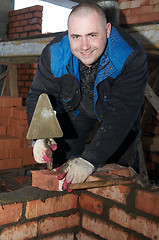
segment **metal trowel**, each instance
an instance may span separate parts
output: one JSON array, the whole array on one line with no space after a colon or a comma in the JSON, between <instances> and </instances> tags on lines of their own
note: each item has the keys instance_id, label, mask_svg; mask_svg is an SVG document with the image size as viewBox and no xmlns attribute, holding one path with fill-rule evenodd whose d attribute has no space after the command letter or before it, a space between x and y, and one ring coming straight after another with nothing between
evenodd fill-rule
<instances>
[{"instance_id":1,"label":"metal trowel","mask_svg":"<svg viewBox=\"0 0 159 240\"><path fill-rule=\"evenodd\" d=\"M43 93L43 94L40 95L36 106L34 112L26 138L30 140L39 139L44 139L46 144L51 148L50 145L50 138L59 138L63 136L63 133L59 123L56 116L56 112L55 112L49 99L48 95ZM52 170L53 166L53 162L48 162L47 165L48 170Z\"/></svg>"}]
</instances>

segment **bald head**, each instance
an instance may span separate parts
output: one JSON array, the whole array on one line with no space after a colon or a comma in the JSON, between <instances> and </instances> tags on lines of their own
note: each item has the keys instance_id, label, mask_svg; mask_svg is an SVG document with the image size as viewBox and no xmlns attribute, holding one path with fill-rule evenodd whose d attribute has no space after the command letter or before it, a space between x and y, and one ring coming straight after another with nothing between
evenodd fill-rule
<instances>
[{"instance_id":1,"label":"bald head","mask_svg":"<svg viewBox=\"0 0 159 240\"><path fill-rule=\"evenodd\" d=\"M103 10L98 4L92 3L82 3L78 5L73 8L68 18L68 30L69 28L70 20L71 16L82 17L84 17L93 13L94 12L98 15L101 21L101 25L102 24L104 29L106 30L107 24L107 22L105 14Z\"/></svg>"}]
</instances>

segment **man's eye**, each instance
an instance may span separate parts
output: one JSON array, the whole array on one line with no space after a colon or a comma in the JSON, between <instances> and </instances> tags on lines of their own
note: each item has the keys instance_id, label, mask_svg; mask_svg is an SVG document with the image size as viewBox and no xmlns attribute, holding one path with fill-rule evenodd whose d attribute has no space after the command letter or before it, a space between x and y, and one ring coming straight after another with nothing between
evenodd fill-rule
<instances>
[{"instance_id":1,"label":"man's eye","mask_svg":"<svg viewBox=\"0 0 159 240\"><path fill-rule=\"evenodd\" d=\"M73 39L78 39L80 37L78 36L72 36Z\"/></svg>"},{"instance_id":2,"label":"man's eye","mask_svg":"<svg viewBox=\"0 0 159 240\"><path fill-rule=\"evenodd\" d=\"M97 35L94 34L90 34L90 37L93 38Z\"/></svg>"}]
</instances>

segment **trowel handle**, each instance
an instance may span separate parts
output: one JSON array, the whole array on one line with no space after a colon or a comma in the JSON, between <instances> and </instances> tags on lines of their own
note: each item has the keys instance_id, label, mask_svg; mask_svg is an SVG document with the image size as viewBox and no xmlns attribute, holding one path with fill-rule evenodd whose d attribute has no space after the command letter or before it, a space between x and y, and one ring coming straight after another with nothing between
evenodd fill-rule
<instances>
[{"instance_id":1,"label":"trowel handle","mask_svg":"<svg viewBox=\"0 0 159 240\"><path fill-rule=\"evenodd\" d=\"M47 162L47 168L50 172L53 168L53 159L54 158L50 157L50 152L47 152L46 150L46 156L49 158L50 162ZM50 139L46 138L45 141L45 143L49 148L53 155L53 151L52 151Z\"/></svg>"}]
</instances>

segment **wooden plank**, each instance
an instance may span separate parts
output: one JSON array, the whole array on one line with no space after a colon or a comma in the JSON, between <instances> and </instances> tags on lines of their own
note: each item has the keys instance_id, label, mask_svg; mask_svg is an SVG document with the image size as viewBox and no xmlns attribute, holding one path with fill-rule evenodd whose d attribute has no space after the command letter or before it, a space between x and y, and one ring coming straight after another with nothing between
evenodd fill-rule
<instances>
[{"instance_id":1,"label":"wooden plank","mask_svg":"<svg viewBox=\"0 0 159 240\"><path fill-rule=\"evenodd\" d=\"M9 65L8 68L9 72L10 88L10 96L13 97L18 97L18 93L17 78L17 65Z\"/></svg>"},{"instance_id":2,"label":"wooden plank","mask_svg":"<svg viewBox=\"0 0 159 240\"><path fill-rule=\"evenodd\" d=\"M6 71L0 75L0 80L1 80L6 77L6 76L8 72L8 70Z\"/></svg>"},{"instance_id":3,"label":"wooden plank","mask_svg":"<svg viewBox=\"0 0 159 240\"><path fill-rule=\"evenodd\" d=\"M10 86L9 75L9 71L8 71L6 76L5 79L2 90L1 95L2 96L10 96Z\"/></svg>"},{"instance_id":4,"label":"wooden plank","mask_svg":"<svg viewBox=\"0 0 159 240\"><path fill-rule=\"evenodd\" d=\"M39 62L39 56L15 56L13 57L0 57L0 64L3 65L19 64L28 64L35 63Z\"/></svg>"},{"instance_id":5,"label":"wooden plank","mask_svg":"<svg viewBox=\"0 0 159 240\"><path fill-rule=\"evenodd\" d=\"M148 83L146 86L145 96L146 96L148 100L157 112L158 114L159 112L159 99L155 92L153 90Z\"/></svg>"},{"instance_id":6,"label":"wooden plank","mask_svg":"<svg viewBox=\"0 0 159 240\"><path fill-rule=\"evenodd\" d=\"M143 132L151 116L152 112L153 109L151 104L150 103L146 98L145 100L144 107L144 111L141 117L141 128ZM158 91L159 87L159 80L157 79L156 79L159 75L159 65L151 74L149 77L148 83L152 83L153 81L152 88L154 91L154 92Z\"/></svg>"}]
</instances>

